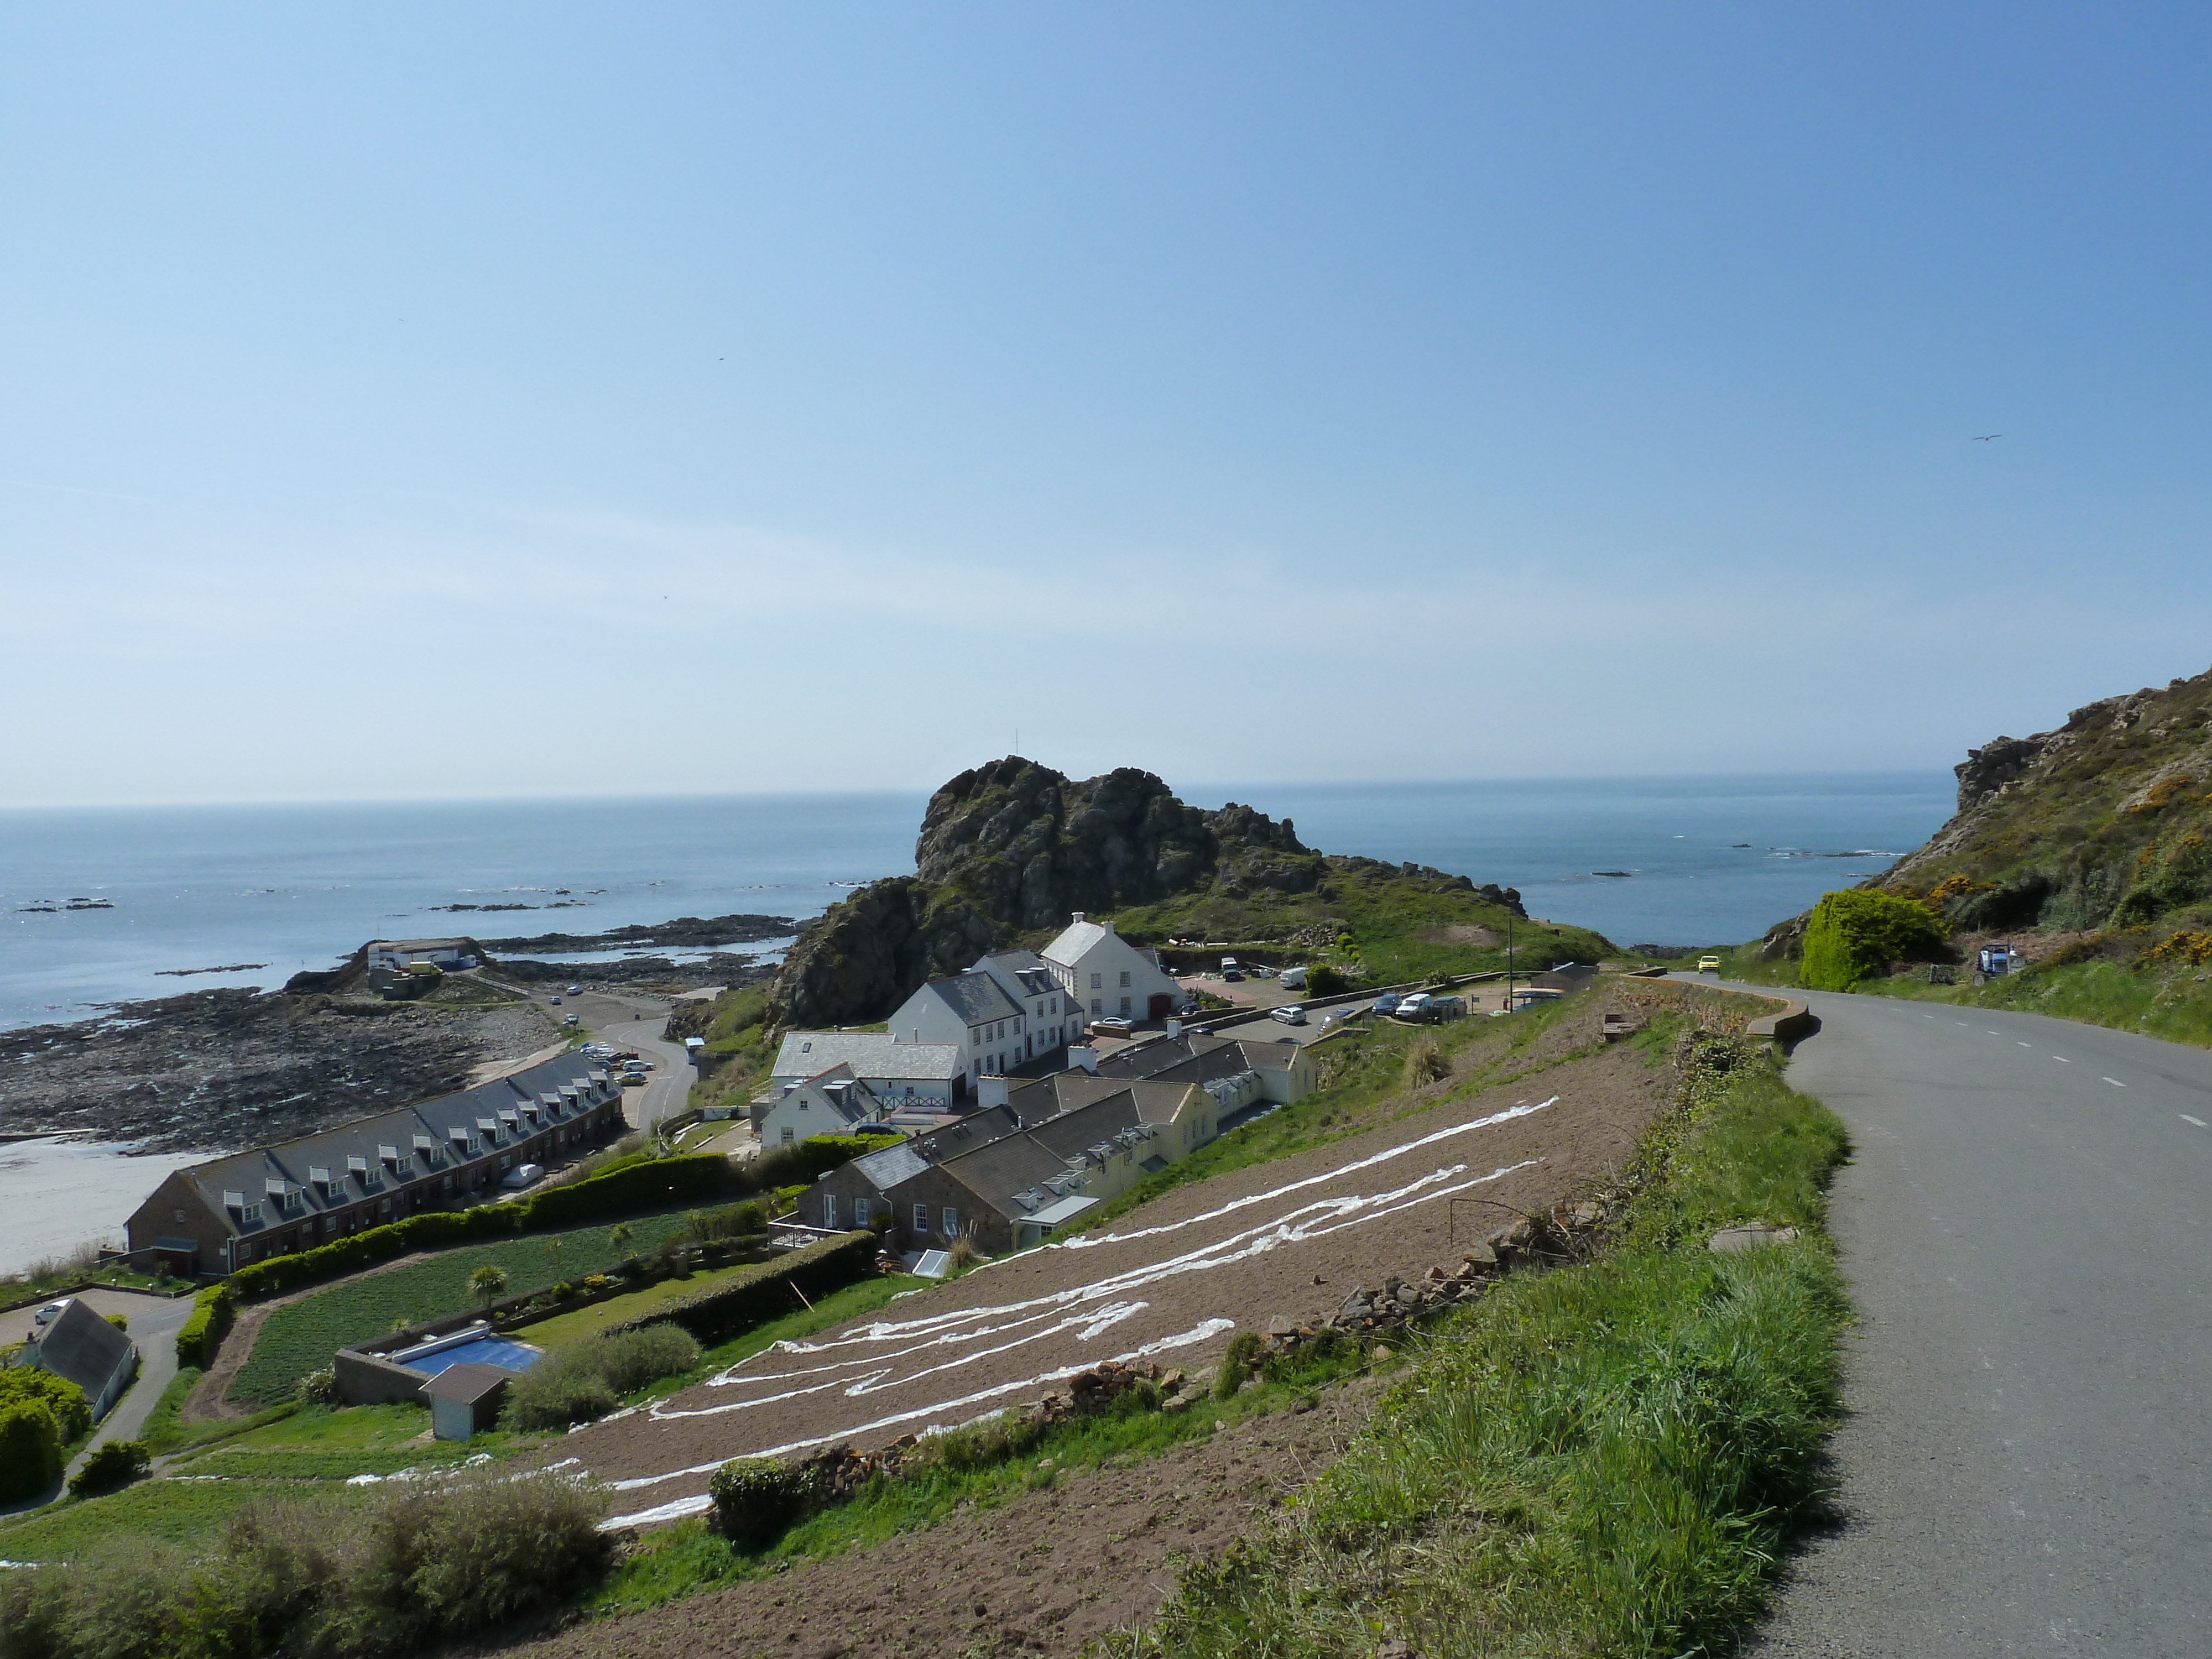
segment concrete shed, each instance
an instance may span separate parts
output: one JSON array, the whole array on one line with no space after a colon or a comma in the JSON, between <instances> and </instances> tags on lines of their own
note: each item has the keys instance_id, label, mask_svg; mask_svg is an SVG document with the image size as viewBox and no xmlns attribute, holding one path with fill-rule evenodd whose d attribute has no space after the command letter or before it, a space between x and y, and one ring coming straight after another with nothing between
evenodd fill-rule
<instances>
[{"instance_id":1,"label":"concrete shed","mask_svg":"<svg viewBox=\"0 0 2212 1659\"><path fill-rule=\"evenodd\" d=\"M507 1388L516 1374L499 1366L466 1363L450 1366L422 1385L422 1395L430 1402L434 1437L447 1440L465 1440L495 1425Z\"/></svg>"},{"instance_id":2,"label":"concrete shed","mask_svg":"<svg viewBox=\"0 0 2212 1659\"><path fill-rule=\"evenodd\" d=\"M19 1363L36 1366L78 1385L90 1402L94 1420L103 1418L136 1376L138 1352L125 1334L80 1299L70 1298L22 1350Z\"/></svg>"}]
</instances>

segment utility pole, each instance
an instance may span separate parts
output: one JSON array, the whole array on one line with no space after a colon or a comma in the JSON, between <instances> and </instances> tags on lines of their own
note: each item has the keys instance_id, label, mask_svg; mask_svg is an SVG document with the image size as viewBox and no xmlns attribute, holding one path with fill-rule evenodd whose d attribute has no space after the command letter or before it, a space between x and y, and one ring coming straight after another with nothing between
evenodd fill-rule
<instances>
[{"instance_id":1,"label":"utility pole","mask_svg":"<svg viewBox=\"0 0 2212 1659\"><path fill-rule=\"evenodd\" d=\"M1504 1010L1510 1013L1512 1009L1512 993L1514 956L1513 929L1512 919L1509 914L1508 927L1507 961Z\"/></svg>"}]
</instances>

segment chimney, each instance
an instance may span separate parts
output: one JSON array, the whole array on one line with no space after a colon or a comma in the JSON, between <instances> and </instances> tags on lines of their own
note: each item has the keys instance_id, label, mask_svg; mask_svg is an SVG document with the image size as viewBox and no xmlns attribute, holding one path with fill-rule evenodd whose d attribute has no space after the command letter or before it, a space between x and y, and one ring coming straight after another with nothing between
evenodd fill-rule
<instances>
[{"instance_id":1,"label":"chimney","mask_svg":"<svg viewBox=\"0 0 2212 1659\"><path fill-rule=\"evenodd\" d=\"M1083 923L1086 919L1086 912L1079 910L1072 913L1072 922L1077 924Z\"/></svg>"},{"instance_id":2,"label":"chimney","mask_svg":"<svg viewBox=\"0 0 2212 1659\"><path fill-rule=\"evenodd\" d=\"M980 1110L1006 1106L1009 1103L1009 1084L1004 1076L987 1076L979 1079L977 1101Z\"/></svg>"},{"instance_id":3,"label":"chimney","mask_svg":"<svg viewBox=\"0 0 2212 1659\"><path fill-rule=\"evenodd\" d=\"M1088 1043L1071 1043L1066 1050L1070 1069L1079 1068L1092 1075L1097 1075L1097 1054L1095 1048Z\"/></svg>"},{"instance_id":4,"label":"chimney","mask_svg":"<svg viewBox=\"0 0 2212 1659\"><path fill-rule=\"evenodd\" d=\"M1170 1018L1165 1022L1164 1033L1169 1041L1179 1038L1182 1033L1182 1026L1180 1019Z\"/></svg>"}]
</instances>

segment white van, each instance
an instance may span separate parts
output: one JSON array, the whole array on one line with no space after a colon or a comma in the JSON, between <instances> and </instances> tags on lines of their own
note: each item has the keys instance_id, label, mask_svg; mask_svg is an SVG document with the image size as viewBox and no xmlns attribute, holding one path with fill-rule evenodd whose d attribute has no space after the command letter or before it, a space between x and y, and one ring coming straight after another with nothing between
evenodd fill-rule
<instances>
[{"instance_id":1,"label":"white van","mask_svg":"<svg viewBox=\"0 0 2212 1659\"><path fill-rule=\"evenodd\" d=\"M1285 989L1301 990L1305 989L1308 969L1304 965L1284 969L1279 976L1279 982Z\"/></svg>"},{"instance_id":2,"label":"white van","mask_svg":"<svg viewBox=\"0 0 2212 1659\"><path fill-rule=\"evenodd\" d=\"M1433 998L1428 993L1416 993L1402 998L1395 1011L1395 1018L1402 1021L1419 1022L1427 1019L1427 1009Z\"/></svg>"}]
</instances>

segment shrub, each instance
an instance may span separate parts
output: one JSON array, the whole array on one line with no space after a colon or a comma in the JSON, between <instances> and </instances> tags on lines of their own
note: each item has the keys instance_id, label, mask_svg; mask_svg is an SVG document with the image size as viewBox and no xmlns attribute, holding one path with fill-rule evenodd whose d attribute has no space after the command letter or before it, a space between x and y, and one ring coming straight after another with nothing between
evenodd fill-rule
<instances>
[{"instance_id":1,"label":"shrub","mask_svg":"<svg viewBox=\"0 0 2212 1659\"><path fill-rule=\"evenodd\" d=\"M1261 1340L1255 1332L1240 1331L1231 1341L1224 1352L1216 1378L1214 1392L1218 1399L1233 1398L1259 1362L1262 1349Z\"/></svg>"},{"instance_id":2,"label":"shrub","mask_svg":"<svg viewBox=\"0 0 2212 1659\"><path fill-rule=\"evenodd\" d=\"M768 1221L763 1206L757 1200L724 1206L711 1211L692 1211L688 1218L690 1237L702 1242L743 1237L763 1231Z\"/></svg>"},{"instance_id":3,"label":"shrub","mask_svg":"<svg viewBox=\"0 0 2212 1659\"><path fill-rule=\"evenodd\" d=\"M295 1387L295 1397L301 1404L336 1406L341 1402L334 1367L311 1371L301 1377Z\"/></svg>"},{"instance_id":4,"label":"shrub","mask_svg":"<svg viewBox=\"0 0 2212 1659\"><path fill-rule=\"evenodd\" d=\"M120 1314L111 1314L105 1316L106 1321L118 1330L127 1334L129 1323L127 1316Z\"/></svg>"},{"instance_id":5,"label":"shrub","mask_svg":"<svg viewBox=\"0 0 2212 1659\"><path fill-rule=\"evenodd\" d=\"M664 1377L683 1373L698 1364L702 1349L683 1328L665 1323L604 1334L557 1350L520 1375L510 1388L501 1420L506 1427L525 1429L556 1428L593 1419L613 1409L620 1398Z\"/></svg>"},{"instance_id":6,"label":"shrub","mask_svg":"<svg viewBox=\"0 0 2212 1659\"><path fill-rule=\"evenodd\" d=\"M108 1441L94 1449L67 1485L70 1497L85 1498L113 1492L146 1476L150 1468L150 1449L145 1443L134 1440Z\"/></svg>"},{"instance_id":7,"label":"shrub","mask_svg":"<svg viewBox=\"0 0 2212 1659\"><path fill-rule=\"evenodd\" d=\"M1306 994L1315 998L1340 994L1348 988L1348 982L1344 974L1334 967L1326 964L1314 964L1306 970Z\"/></svg>"},{"instance_id":8,"label":"shrub","mask_svg":"<svg viewBox=\"0 0 2212 1659\"><path fill-rule=\"evenodd\" d=\"M797 1470L772 1457L739 1458L723 1464L709 1479L708 1492L713 1503L712 1526L739 1549L757 1551L774 1542L801 1512L806 1495L805 1479Z\"/></svg>"},{"instance_id":9,"label":"shrub","mask_svg":"<svg viewBox=\"0 0 2212 1659\"><path fill-rule=\"evenodd\" d=\"M62 1472L62 1434L53 1413L41 1400L21 1398L0 1406L0 1502L10 1502L42 1494L52 1487Z\"/></svg>"},{"instance_id":10,"label":"shrub","mask_svg":"<svg viewBox=\"0 0 2212 1659\"><path fill-rule=\"evenodd\" d=\"M234 1317L234 1293L227 1285L217 1284L198 1292L193 1311L174 1339L179 1367L206 1370L212 1365L217 1351Z\"/></svg>"},{"instance_id":11,"label":"shrub","mask_svg":"<svg viewBox=\"0 0 2212 1659\"><path fill-rule=\"evenodd\" d=\"M818 1136L766 1152L753 1163L753 1177L763 1187L809 1186L825 1174L864 1154L898 1144L899 1135Z\"/></svg>"},{"instance_id":12,"label":"shrub","mask_svg":"<svg viewBox=\"0 0 2212 1659\"><path fill-rule=\"evenodd\" d=\"M40 1369L19 1366L0 1370L0 1405L24 1401L41 1404L52 1414L64 1443L76 1440L89 1431L93 1420L89 1401L78 1384Z\"/></svg>"},{"instance_id":13,"label":"shrub","mask_svg":"<svg viewBox=\"0 0 2212 1659\"><path fill-rule=\"evenodd\" d=\"M1450 1060L1435 1038L1424 1038L1408 1052L1405 1065L1405 1079L1407 1088L1419 1088L1443 1079L1450 1074Z\"/></svg>"},{"instance_id":14,"label":"shrub","mask_svg":"<svg viewBox=\"0 0 2212 1659\"><path fill-rule=\"evenodd\" d=\"M1026 1455L1040 1443L1048 1431L1043 1421L1024 1412L1004 1412L990 1418L932 1437L927 1443L932 1458L947 1471L958 1473L999 1465Z\"/></svg>"},{"instance_id":15,"label":"shrub","mask_svg":"<svg viewBox=\"0 0 2212 1659\"><path fill-rule=\"evenodd\" d=\"M1844 991L1872 975L1881 973L1892 959L1925 960L1942 953L1948 929L1941 918L1919 902L1869 890L1848 890L1826 894L1814 907L1805 930L1800 982L1808 988Z\"/></svg>"}]
</instances>

